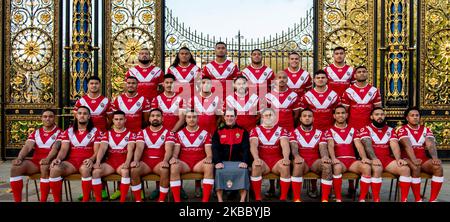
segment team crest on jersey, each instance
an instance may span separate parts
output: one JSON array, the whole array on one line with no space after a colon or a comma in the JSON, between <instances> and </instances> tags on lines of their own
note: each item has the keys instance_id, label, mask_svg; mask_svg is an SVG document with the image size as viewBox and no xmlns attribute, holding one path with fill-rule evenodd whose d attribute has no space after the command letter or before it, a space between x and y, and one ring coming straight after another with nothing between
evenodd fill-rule
<instances>
[{"instance_id":1,"label":"team crest on jersey","mask_svg":"<svg viewBox=\"0 0 450 222\"><path fill-rule=\"evenodd\" d=\"M264 72L263 75L266 76L267 76L267 72Z\"/></svg>"},{"instance_id":2,"label":"team crest on jersey","mask_svg":"<svg viewBox=\"0 0 450 222\"><path fill-rule=\"evenodd\" d=\"M216 103L214 102L211 103L213 104L211 105L216 106Z\"/></svg>"},{"instance_id":3,"label":"team crest on jersey","mask_svg":"<svg viewBox=\"0 0 450 222\"><path fill-rule=\"evenodd\" d=\"M203 136L199 136L199 139L202 140L203 140Z\"/></svg>"},{"instance_id":4,"label":"team crest on jersey","mask_svg":"<svg viewBox=\"0 0 450 222\"><path fill-rule=\"evenodd\" d=\"M278 132L276 132L275 135L277 137L281 134Z\"/></svg>"},{"instance_id":5,"label":"team crest on jersey","mask_svg":"<svg viewBox=\"0 0 450 222\"><path fill-rule=\"evenodd\" d=\"M150 74L152 75L156 72L153 71L152 70Z\"/></svg>"},{"instance_id":6,"label":"team crest on jersey","mask_svg":"<svg viewBox=\"0 0 450 222\"><path fill-rule=\"evenodd\" d=\"M228 180L227 183L227 187L230 188L233 186L233 182L230 180Z\"/></svg>"},{"instance_id":7,"label":"team crest on jersey","mask_svg":"<svg viewBox=\"0 0 450 222\"><path fill-rule=\"evenodd\" d=\"M303 81L305 78L306 77L302 76L299 78Z\"/></svg>"},{"instance_id":8,"label":"team crest on jersey","mask_svg":"<svg viewBox=\"0 0 450 222\"><path fill-rule=\"evenodd\" d=\"M88 139L91 139L92 138L92 134L90 132L87 136Z\"/></svg>"},{"instance_id":9,"label":"team crest on jersey","mask_svg":"<svg viewBox=\"0 0 450 222\"><path fill-rule=\"evenodd\" d=\"M331 96L328 96L328 100L331 101L332 100Z\"/></svg>"},{"instance_id":10,"label":"team crest on jersey","mask_svg":"<svg viewBox=\"0 0 450 222\"><path fill-rule=\"evenodd\" d=\"M161 139L164 140L165 138L164 134L163 136L162 134Z\"/></svg>"},{"instance_id":11,"label":"team crest on jersey","mask_svg":"<svg viewBox=\"0 0 450 222\"><path fill-rule=\"evenodd\" d=\"M291 96L288 96L287 100L290 100L288 101L292 100Z\"/></svg>"},{"instance_id":12,"label":"team crest on jersey","mask_svg":"<svg viewBox=\"0 0 450 222\"><path fill-rule=\"evenodd\" d=\"M317 139L319 138L319 135L315 135L314 138Z\"/></svg>"},{"instance_id":13,"label":"team crest on jersey","mask_svg":"<svg viewBox=\"0 0 450 222\"><path fill-rule=\"evenodd\" d=\"M426 137L426 132L424 130L423 136Z\"/></svg>"},{"instance_id":14,"label":"team crest on jersey","mask_svg":"<svg viewBox=\"0 0 450 222\"><path fill-rule=\"evenodd\" d=\"M404 130L403 129L399 129L399 132L403 132Z\"/></svg>"},{"instance_id":15,"label":"team crest on jersey","mask_svg":"<svg viewBox=\"0 0 450 222\"><path fill-rule=\"evenodd\" d=\"M53 140L57 139L56 138L56 135L54 135L50 138Z\"/></svg>"},{"instance_id":16,"label":"team crest on jersey","mask_svg":"<svg viewBox=\"0 0 450 222\"><path fill-rule=\"evenodd\" d=\"M236 138L239 138L240 136L240 134L238 133L236 133Z\"/></svg>"},{"instance_id":17,"label":"team crest on jersey","mask_svg":"<svg viewBox=\"0 0 450 222\"><path fill-rule=\"evenodd\" d=\"M104 108L105 106L106 105L102 103L101 102L100 107Z\"/></svg>"},{"instance_id":18,"label":"team crest on jersey","mask_svg":"<svg viewBox=\"0 0 450 222\"><path fill-rule=\"evenodd\" d=\"M347 71L346 75L349 76L351 75L351 72Z\"/></svg>"},{"instance_id":19,"label":"team crest on jersey","mask_svg":"<svg viewBox=\"0 0 450 222\"><path fill-rule=\"evenodd\" d=\"M228 72L231 71L231 68L228 67L227 70Z\"/></svg>"},{"instance_id":20,"label":"team crest on jersey","mask_svg":"<svg viewBox=\"0 0 450 222\"><path fill-rule=\"evenodd\" d=\"M226 135L221 135L221 138L226 138Z\"/></svg>"},{"instance_id":21,"label":"team crest on jersey","mask_svg":"<svg viewBox=\"0 0 450 222\"><path fill-rule=\"evenodd\" d=\"M374 95L370 92L368 92L368 95L370 96Z\"/></svg>"},{"instance_id":22,"label":"team crest on jersey","mask_svg":"<svg viewBox=\"0 0 450 222\"><path fill-rule=\"evenodd\" d=\"M141 103L139 102L136 103L137 106L141 106Z\"/></svg>"},{"instance_id":23,"label":"team crest on jersey","mask_svg":"<svg viewBox=\"0 0 450 222\"><path fill-rule=\"evenodd\" d=\"M350 136L354 136L352 135L355 133L351 132L349 134Z\"/></svg>"},{"instance_id":24,"label":"team crest on jersey","mask_svg":"<svg viewBox=\"0 0 450 222\"><path fill-rule=\"evenodd\" d=\"M390 138L391 134L390 132L389 132L387 132L387 136L389 136Z\"/></svg>"},{"instance_id":25,"label":"team crest on jersey","mask_svg":"<svg viewBox=\"0 0 450 222\"><path fill-rule=\"evenodd\" d=\"M127 142L129 141L129 137L128 136L123 139Z\"/></svg>"},{"instance_id":26,"label":"team crest on jersey","mask_svg":"<svg viewBox=\"0 0 450 222\"><path fill-rule=\"evenodd\" d=\"M194 73L194 71L190 71L190 74L193 75Z\"/></svg>"}]
</instances>

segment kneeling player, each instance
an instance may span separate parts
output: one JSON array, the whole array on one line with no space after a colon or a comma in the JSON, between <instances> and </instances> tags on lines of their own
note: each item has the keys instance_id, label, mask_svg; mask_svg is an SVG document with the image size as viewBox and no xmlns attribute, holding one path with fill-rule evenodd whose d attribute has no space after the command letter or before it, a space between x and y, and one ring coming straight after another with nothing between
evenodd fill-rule
<instances>
[{"instance_id":1,"label":"kneeling player","mask_svg":"<svg viewBox=\"0 0 450 222\"><path fill-rule=\"evenodd\" d=\"M372 183L373 199L375 203L380 201L379 195L382 182L381 174L383 169L388 172L393 174L399 176L399 183L401 194L401 201L406 202L411 182L410 171L405 161L400 158L400 148L398 142L397 136L394 130L385 123L385 114L382 108L378 107L373 109L370 116L372 123L360 130L359 137L365 148L367 155L372 161ZM395 158L395 159L391 157L391 150Z\"/></svg>"},{"instance_id":2,"label":"kneeling player","mask_svg":"<svg viewBox=\"0 0 450 222\"><path fill-rule=\"evenodd\" d=\"M170 161L171 166L170 171L170 184L175 202L180 202L180 186L181 188L180 174L183 174L191 172L199 173L203 173L203 192L202 202L208 202L214 183L213 174L214 170L214 166L212 163L212 150L211 135L205 130L199 127L198 122L198 114L193 110L188 110L186 114L185 114L187 126L175 134L175 145L173 155Z\"/></svg>"},{"instance_id":3,"label":"kneeling player","mask_svg":"<svg viewBox=\"0 0 450 222\"><path fill-rule=\"evenodd\" d=\"M333 118L335 119L335 123L328 132L328 140L332 140L333 146L329 146L329 152L332 160L333 170L333 186L336 197L336 202L342 202L342 196L341 192L342 188L342 173L349 171L361 175L360 183L361 187L359 201L365 201L365 197L368 192L371 181L371 170L370 161L366 156L363 146L357 136L358 131L352 127L348 126L347 121L348 114L344 106L337 106L334 110ZM361 161L356 159L354 148L355 146L361 158Z\"/></svg>"},{"instance_id":4,"label":"kneeling player","mask_svg":"<svg viewBox=\"0 0 450 222\"><path fill-rule=\"evenodd\" d=\"M325 133L317 129L313 128L313 112L309 109L303 109L300 113L300 121L301 125L291 133L290 143L293 151L294 159L294 163L293 178L297 178L296 181L300 182L300 184L293 186L294 196L296 202L300 197L302 176L309 171L319 174L321 174L322 198L322 202L328 202L328 197L331 189L332 183L331 161L329 157Z\"/></svg>"},{"instance_id":5,"label":"kneeling player","mask_svg":"<svg viewBox=\"0 0 450 222\"><path fill-rule=\"evenodd\" d=\"M126 118L124 111L115 111L113 114L113 125L112 129L102 136L100 148L96 158L96 162L93 167L94 169L92 175L93 176L92 183L95 198L97 202L101 202L102 198L101 194L102 190L102 183L101 178L112 174L116 172L118 174L122 176L121 180L120 189L121 193L120 202L125 202L130 184L130 163L132 159L135 144L134 139L134 134L125 127ZM101 162L107 152L107 158L106 162L102 163Z\"/></svg>"},{"instance_id":6,"label":"kneeling player","mask_svg":"<svg viewBox=\"0 0 450 222\"><path fill-rule=\"evenodd\" d=\"M271 172L280 176L281 193L280 200L286 200L288 191L289 191L291 181L290 176L290 162L289 157L290 153L289 144L289 133L283 128L277 125L277 119L275 111L271 108L264 108L261 113L261 124L250 131L250 150L254 160L252 166L251 184L254 192L256 201L261 201L261 193L262 175L265 175Z\"/></svg>"},{"instance_id":7,"label":"kneeling player","mask_svg":"<svg viewBox=\"0 0 450 222\"><path fill-rule=\"evenodd\" d=\"M151 173L154 173L160 176L159 201L163 202L169 190L169 161L172 153L174 142L174 134L167 128L163 127L163 114L162 110L156 108L151 110L149 120L150 126L139 132L136 138L136 149L134 155L134 160L131 165L132 185L132 190L136 201L141 203L141 177Z\"/></svg>"}]
</instances>

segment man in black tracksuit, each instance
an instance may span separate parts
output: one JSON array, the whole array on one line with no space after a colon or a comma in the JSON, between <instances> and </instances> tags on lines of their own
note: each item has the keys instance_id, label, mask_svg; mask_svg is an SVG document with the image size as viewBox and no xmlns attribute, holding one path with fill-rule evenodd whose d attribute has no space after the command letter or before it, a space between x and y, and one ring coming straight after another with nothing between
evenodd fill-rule
<instances>
[{"instance_id":1,"label":"man in black tracksuit","mask_svg":"<svg viewBox=\"0 0 450 222\"><path fill-rule=\"evenodd\" d=\"M220 127L214 134L212 138L213 162L215 164L216 172L216 188L218 200L219 202L223 202L222 196L224 188L240 190L240 201L244 202L249 187L247 166L250 162L249 135L247 131L237 125L236 124L236 110L226 110L224 117L224 126Z\"/></svg>"}]
</instances>

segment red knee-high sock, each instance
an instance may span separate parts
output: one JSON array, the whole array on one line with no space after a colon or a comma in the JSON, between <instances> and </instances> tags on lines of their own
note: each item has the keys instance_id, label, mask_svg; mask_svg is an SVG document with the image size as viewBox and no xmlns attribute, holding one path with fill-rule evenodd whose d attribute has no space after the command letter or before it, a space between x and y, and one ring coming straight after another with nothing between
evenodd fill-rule
<instances>
[{"instance_id":1,"label":"red knee-high sock","mask_svg":"<svg viewBox=\"0 0 450 222\"><path fill-rule=\"evenodd\" d=\"M287 195L289 191L291 183L291 179L289 178L284 178L280 177L280 183L281 191L280 200L285 200L287 199Z\"/></svg>"},{"instance_id":2,"label":"red knee-high sock","mask_svg":"<svg viewBox=\"0 0 450 222\"><path fill-rule=\"evenodd\" d=\"M328 197L330 193L332 185L332 182L334 181L330 180L323 179L321 180L322 194L322 202L328 202Z\"/></svg>"},{"instance_id":3,"label":"red knee-high sock","mask_svg":"<svg viewBox=\"0 0 450 222\"><path fill-rule=\"evenodd\" d=\"M122 177L121 179L120 190L121 191L120 202L125 202L127 194L128 194L129 189L131 180L129 179L131 178L126 178Z\"/></svg>"},{"instance_id":4,"label":"red knee-high sock","mask_svg":"<svg viewBox=\"0 0 450 222\"><path fill-rule=\"evenodd\" d=\"M132 185L131 188L134 198L136 202L142 202L141 193L142 185L140 184L136 185Z\"/></svg>"},{"instance_id":5,"label":"red knee-high sock","mask_svg":"<svg viewBox=\"0 0 450 222\"><path fill-rule=\"evenodd\" d=\"M301 200L301 191L303 180L303 178L301 177L291 177L292 186L293 194L293 201L296 202L300 202Z\"/></svg>"},{"instance_id":6,"label":"red knee-high sock","mask_svg":"<svg viewBox=\"0 0 450 222\"><path fill-rule=\"evenodd\" d=\"M399 184L401 195L401 202L407 202L407 199L412 180L411 177L401 176L399 178Z\"/></svg>"},{"instance_id":7,"label":"red knee-high sock","mask_svg":"<svg viewBox=\"0 0 450 222\"><path fill-rule=\"evenodd\" d=\"M261 193L262 177L260 176L258 177L251 177L251 182L252 188L254 192L256 202L261 200Z\"/></svg>"},{"instance_id":8,"label":"red knee-high sock","mask_svg":"<svg viewBox=\"0 0 450 222\"><path fill-rule=\"evenodd\" d=\"M380 193L382 182L382 178L376 178L372 177L371 184L373 195L373 201L376 202L380 202Z\"/></svg>"},{"instance_id":9,"label":"red knee-high sock","mask_svg":"<svg viewBox=\"0 0 450 222\"><path fill-rule=\"evenodd\" d=\"M159 191L160 191L159 196L159 200L157 201L161 202L165 202L166 197L169 190L168 186L167 188L160 186Z\"/></svg>"},{"instance_id":10,"label":"red knee-high sock","mask_svg":"<svg viewBox=\"0 0 450 222\"><path fill-rule=\"evenodd\" d=\"M444 181L444 177L441 177L433 176L431 182L431 192L429 201L432 202L436 200L441 189L442 185Z\"/></svg>"},{"instance_id":11,"label":"red knee-high sock","mask_svg":"<svg viewBox=\"0 0 450 222\"><path fill-rule=\"evenodd\" d=\"M48 195L50 191L49 179L47 178L40 178L40 189L41 195L40 202L47 202L48 196Z\"/></svg>"},{"instance_id":12,"label":"red knee-high sock","mask_svg":"<svg viewBox=\"0 0 450 222\"><path fill-rule=\"evenodd\" d=\"M213 188L214 183L214 179L203 179L203 193L202 202L209 202L209 198L212 190Z\"/></svg>"},{"instance_id":13,"label":"red knee-high sock","mask_svg":"<svg viewBox=\"0 0 450 222\"><path fill-rule=\"evenodd\" d=\"M170 188L172 192L173 196L175 202L179 202L181 201L180 197L181 185L181 180L177 180L175 181L170 181Z\"/></svg>"},{"instance_id":14,"label":"red knee-high sock","mask_svg":"<svg viewBox=\"0 0 450 222\"><path fill-rule=\"evenodd\" d=\"M422 200L420 193L421 179L422 178L415 178L413 177L412 179L411 186L415 199L416 202L421 202Z\"/></svg>"},{"instance_id":15,"label":"red knee-high sock","mask_svg":"<svg viewBox=\"0 0 450 222\"><path fill-rule=\"evenodd\" d=\"M90 177L86 177L88 178L81 178L82 180L82 189L83 197L82 202L88 202L90 198L90 194L92 190L92 178Z\"/></svg>"},{"instance_id":16,"label":"red knee-high sock","mask_svg":"<svg viewBox=\"0 0 450 222\"><path fill-rule=\"evenodd\" d=\"M96 202L102 202L102 190L103 186L101 178L96 178L92 179L92 188L94 192L94 195Z\"/></svg>"},{"instance_id":17,"label":"red knee-high sock","mask_svg":"<svg viewBox=\"0 0 450 222\"><path fill-rule=\"evenodd\" d=\"M340 175L333 175L333 186L337 202L338 201L342 201L342 174L338 174Z\"/></svg>"},{"instance_id":18,"label":"red knee-high sock","mask_svg":"<svg viewBox=\"0 0 450 222\"><path fill-rule=\"evenodd\" d=\"M22 200L23 181L23 177L22 176L19 176L15 177L11 177L10 180L10 184L13 194L15 203L16 202L21 202Z\"/></svg>"},{"instance_id":19,"label":"red knee-high sock","mask_svg":"<svg viewBox=\"0 0 450 222\"><path fill-rule=\"evenodd\" d=\"M366 177L362 176L360 180L360 192L359 201L365 201L366 196L369 190L369 188L371 184L371 177Z\"/></svg>"},{"instance_id":20,"label":"red knee-high sock","mask_svg":"<svg viewBox=\"0 0 450 222\"><path fill-rule=\"evenodd\" d=\"M61 202L62 196L62 183L63 185L62 177L59 177L55 178L49 178L49 185L52 192L53 198L54 198L54 202Z\"/></svg>"}]
</instances>

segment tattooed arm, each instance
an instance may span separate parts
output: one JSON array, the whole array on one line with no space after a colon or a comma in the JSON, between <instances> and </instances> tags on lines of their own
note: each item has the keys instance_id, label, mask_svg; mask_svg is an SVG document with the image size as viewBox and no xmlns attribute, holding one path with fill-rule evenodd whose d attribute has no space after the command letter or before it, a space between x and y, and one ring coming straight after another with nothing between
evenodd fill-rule
<instances>
[{"instance_id":1,"label":"tattooed arm","mask_svg":"<svg viewBox=\"0 0 450 222\"><path fill-rule=\"evenodd\" d=\"M365 150L367 156L372 160L372 164L376 166L381 166L381 162L376 156L372 146L372 140L369 138L362 138L361 141L364 146L364 150Z\"/></svg>"},{"instance_id":2,"label":"tattooed arm","mask_svg":"<svg viewBox=\"0 0 450 222\"><path fill-rule=\"evenodd\" d=\"M425 141L425 145L429 153L432 158L432 161L433 165L439 165L441 164L441 160L438 159L438 156L436 148L436 142L434 137L427 137Z\"/></svg>"}]
</instances>

